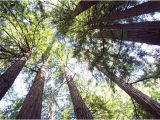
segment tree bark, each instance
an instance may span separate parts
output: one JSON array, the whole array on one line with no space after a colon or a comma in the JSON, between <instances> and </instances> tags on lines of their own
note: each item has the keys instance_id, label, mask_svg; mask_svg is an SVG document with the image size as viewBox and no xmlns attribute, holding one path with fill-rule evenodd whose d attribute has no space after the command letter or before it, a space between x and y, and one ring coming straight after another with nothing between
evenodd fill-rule
<instances>
[{"instance_id":1,"label":"tree bark","mask_svg":"<svg viewBox=\"0 0 160 120\"><path fill-rule=\"evenodd\" d=\"M106 73L103 68L102 70L100 67L96 66L98 69L99 70L103 72L104 74L109 75L110 80L114 82L115 83L130 96L139 104L140 104L141 107L148 112L154 117L156 118L160 118L160 104L155 101L148 96L144 94L140 91L135 88L131 85L126 83L122 80L120 80L116 75L106 72L109 74L106 74Z\"/></svg>"},{"instance_id":2,"label":"tree bark","mask_svg":"<svg viewBox=\"0 0 160 120\"><path fill-rule=\"evenodd\" d=\"M95 25L91 25L91 28L98 29L132 29L130 30L135 29L135 30L140 29L144 30L155 29L160 29L160 22L158 21L153 21L151 22L141 22L137 23L125 24L119 24L109 25L99 24Z\"/></svg>"},{"instance_id":3,"label":"tree bark","mask_svg":"<svg viewBox=\"0 0 160 120\"><path fill-rule=\"evenodd\" d=\"M73 14L74 14L74 18L75 17L78 15L92 6L98 3L100 1L80 1L76 7Z\"/></svg>"},{"instance_id":4,"label":"tree bark","mask_svg":"<svg viewBox=\"0 0 160 120\"><path fill-rule=\"evenodd\" d=\"M124 40L129 41L136 42L145 43L153 45L160 45L160 33L159 29L145 30L145 29L143 30L127 30L126 37L126 39Z\"/></svg>"},{"instance_id":5,"label":"tree bark","mask_svg":"<svg viewBox=\"0 0 160 120\"><path fill-rule=\"evenodd\" d=\"M38 71L34 81L31 88L30 89L29 93L27 94L26 98L23 103L22 107L17 117L15 118L20 119L41 119L41 115L42 101L43 92L45 76L47 71L48 65L48 61L45 61L41 67Z\"/></svg>"},{"instance_id":6,"label":"tree bark","mask_svg":"<svg viewBox=\"0 0 160 120\"><path fill-rule=\"evenodd\" d=\"M93 119L92 115L87 107L80 94L78 90L73 81L73 79L70 75L69 76L65 70L65 75L66 79L69 89L71 97L73 104L75 114L77 119Z\"/></svg>"},{"instance_id":7,"label":"tree bark","mask_svg":"<svg viewBox=\"0 0 160 120\"><path fill-rule=\"evenodd\" d=\"M138 103L147 111L156 118L160 118L160 104L155 101L148 96L144 94L140 91L136 89L132 86L129 84L125 84L127 83L122 82L116 78L112 79L113 83L114 82L129 95Z\"/></svg>"},{"instance_id":8,"label":"tree bark","mask_svg":"<svg viewBox=\"0 0 160 120\"><path fill-rule=\"evenodd\" d=\"M20 72L24 66L26 62L30 57L32 53L32 51L30 51L26 53L19 59L8 68L0 77L0 101L6 93L10 88L14 82Z\"/></svg>"},{"instance_id":9,"label":"tree bark","mask_svg":"<svg viewBox=\"0 0 160 120\"><path fill-rule=\"evenodd\" d=\"M143 43L154 45L160 45L160 32L157 26L155 29L152 29L151 27L148 29L143 28L145 29L117 29L109 30L111 29L103 30L102 29L101 33L99 32L93 35L95 36L92 37L97 38L102 38L100 37L111 39L116 39L120 40L129 41Z\"/></svg>"},{"instance_id":10,"label":"tree bark","mask_svg":"<svg viewBox=\"0 0 160 120\"><path fill-rule=\"evenodd\" d=\"M126 18L137 16L139 15L151 13L160 11L160 2L158 1L148 1L150 2L146 2L136 6L128 9L124 11L116 12L118 13L113 13L113 14L109 16L105 16L101 18L98 20L96 20L88 22L88 24L93 24L98 23L105 22L109 20L123 19Z\"/></svg>"}]
</instances>

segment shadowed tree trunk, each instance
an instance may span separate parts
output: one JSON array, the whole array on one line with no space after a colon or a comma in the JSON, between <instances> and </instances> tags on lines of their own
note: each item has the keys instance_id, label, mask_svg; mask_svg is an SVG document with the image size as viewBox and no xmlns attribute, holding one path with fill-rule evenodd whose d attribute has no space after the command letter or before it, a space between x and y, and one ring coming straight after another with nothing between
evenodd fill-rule
<instances>
[{"instance_id":1,"label":"shadowed tree trunk","mask_svg":"<svg viewBox=\"0 0 160 120\"><path fill-rule=\"evenodd\" d=\"M126 83L122 80L119 79L116 75L109 73L106 70L102 69L96 65L97 68L109 77L111 81L112 81L116 84L130 96L138 103L139 103L142 108L148 112L154 117L156 118L160 118L160 104L155 101L148 96L144 94L140 91L135 88L131 85ZM107 72L108 74L105 73Z\"/></svg>"},{"instance_id":2,"label":"shadowed tree trunk","mask_svg":"<svg viewBox=\"0 0 160 120\"><path fill-rule=\"evenodd\" d=\"M101 18L98 20L96 20L88 22L88 24L94 24L109 21L107 20L111 20L122 19L132 17L144 14L146 14L160 11L160 2L158 1L148 1L150 2L146 2L136 6L128 9L124 11L116 12L118 13L113 13L113 14L109 16L105 16Z\"/></svg>"},{"instance_id":3,"label":"shadowed tree trunk","mask_svg":"<svg viewBox=\"0 0 160 120\"><path fill-rule=\"evenodd\" d=\"M137 23L123 24L119 24L109 25L99 24L95 25L91 25L91 28L98 29L132 29L130 30L135 29L140 29L144 30L145 28L145 30L154 29L160 29L160 22L158 21L154 21L150 22L141 22Z\"/></svg>"},{"instance_id":4,"label":"shadowed tree trunk","mask_svg":"<svg viewBox=\"0 0 160 120\"><path fill-rule=\"evenodd\" d=\"M136 30L127 30L127 33L126 38L127 36L126 40L134 42L134 41L137 42L145 43L155 45L160 45L160 33L159 29L145 30L146 29L142 30L138 30L134 29Z\"/></svg>"},{"instance_id":5,"label":"shadowed tree trunk","mask_svg":"<svg viewBox=\"0 0 160 120\"><path fill-rule=\"evenodd\" d=\"M31 87L29 92L26 97L25 101L24 101L21 109L17 117L15 118L20 119L41 119L41 115L42 101L43 92L45 76L47 71L48 65L48 61L46 60L38 71L34 81L33 82L32 87Z\"/></svg>"},{"instance_id":6,"label":"shadowed tree trunk","mask_svg":"<svg viewBox=\"0 0 160 120\"><path fill-rule=\"evenodd\" d=\"M145 43L153 45L160 45L160 32L158 28L160 27L158 26L153 29L152 27L148 27L148 29L121 29L115 29L111 30L111 29L106 30L102 30L101 33L99 32L93 35L94 38L102 38L102 37L104 38L115 39L127 41L137 42L141 43ZM142 27L141 24L138 28Z\"/></svg>"},{"instance_id":7,"label":"shadowed tree trunk","mask_svg":"<svg viewBox=\"0 0 160 120\"><path fill-rule=\"evenodd\" d=\"M32 53L32 51L28 51L27 53L23 53L25 54L20 58L7 69L0 77L0 101L6 93L10 88L14 82L20 72L24 66L26 62L30 57Z\"/></svg>"},{"instance_id":8,"label":"shadowed tree trunk","mask_svg":"<svg viewBox=\"0 0 160 120\"><path fill-rule=\"evenodd\" d=\"M65 70L65 75L66 79L69 89L73 105L75 114L77 119L93 119L92 115L87 107L85 103L81 97L81 96L78 90L73 81L73 79Z\"/></svg>"},{"instance_id":9,"label":"shadowed tree trunk","mask_svg":"<svg viewBox=\"0 0 160 120\"><path fill-rule=\"evenodd\" d=\"M80 1L76 7L73 13L74 17L76 17L78 15L92 6L98 3L100 1Z\"/></svg>"}]
</instances>

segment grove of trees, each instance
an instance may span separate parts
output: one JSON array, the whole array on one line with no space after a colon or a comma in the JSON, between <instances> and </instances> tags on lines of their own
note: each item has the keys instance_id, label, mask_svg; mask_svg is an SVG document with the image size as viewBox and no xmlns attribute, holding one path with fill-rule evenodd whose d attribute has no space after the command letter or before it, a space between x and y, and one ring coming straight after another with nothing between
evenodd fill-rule
<instances>
[{"instance_id":1,"label":"grove of trees","mask_svg":"<svg viewBox=\"0 0 160 120\"><path fill-rule=\"evenodd\" d=\"M160 1L91 1L69 0L47 1L43 0L33 1L22 0L24 1L0 1L0 92L0 118L3 119L159 119L160 117L160 36Z\"/></svg>"}]
</instances>

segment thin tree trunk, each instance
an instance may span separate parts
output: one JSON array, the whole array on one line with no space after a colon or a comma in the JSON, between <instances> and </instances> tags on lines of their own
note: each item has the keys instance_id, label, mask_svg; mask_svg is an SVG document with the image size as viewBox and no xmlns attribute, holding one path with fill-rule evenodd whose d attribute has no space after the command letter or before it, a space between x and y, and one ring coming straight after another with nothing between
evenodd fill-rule
<instances>
[{"instance_id":1,"label":"thin tree trunk","mask_svg":"<svg viewBox=\"0 0 160 120\"><path fill-rule=\"evenodd\" d=\"M17 119L41 119L41 112L42 104L42 100L44 85L45 76L47 71L48 65L48 61L45 61L43 65L41 67L37 73L37 74L30 90L27 96L17 117Z\"/></svg>"},{"instance_id":2,"label":"thin tree trunk","mask_svg":"<svg viewBox=\"0 0 160 120\"><path fill-rule=\"evenodd\" d=\"M136 6L128 9L124 11L116 12L118 13L113 13L112 15L103 17L98 20L96 20L88 22L88 24L94 24L109 21L107 20L111 20L122 19L132 17L144 14L146 14L160 11L160 2L158 1L148 1L150 2L146 2Z\"/></svg>"},{"instance_id":3,"label":"thin tree trunk","mask_svg":"<svg viewBox=\"0 0 160 120\"><path fill-rule=\"evenodd\" d=\"M78 15L92 6L98 3L100 1L80 1L76 7L73 13L74 14L74 18L75 17Z\"/></svg>"},{"instance_id":4,"label":"thin tree trunk","mask_svg":"<svg viewBox=\"0 0 160 120\"><path fill-rule=\"evenodd\" d=\"M14 82L20 72L24 66L26 62L30 57L32 53L32 51L30 51L26 53L19 59L8 68L0 77L0 101L6 93L10 88Z\"/></svg>"},{"instance_id":5,"label":"thin tree trunk","mask_svg":"<svg viewBox=\"0 0 160 120\"><path fill-rule=\"evenodd\" d=\"M92 115L87 107L80 94L78 90L73 81L73 79L70 75L69 76L65 70L65 75L66 79L69 89L71 97L73 104L75 114L77 119L93 119Z\"/></svg>"},{"instance_id":6,"label":"thin tree trunk","mask_svg":"<svg viewBox=\"0 0 160 120\"><path fill-rule=\"evenodd\" d=\"M103 72L104 74L109 75L110 80L114 82L115 83L130 96L139 104L141 104L139 105L143 107L142 108L148 112L154 117L156 118L160 118L160 104L155 101L148 96L144 94L140 91L135 88L131 85L126 83L122 80L120 80L116 75L106 72L109 74L106 74L106 73L103 68L102 70L100 67L96 66L99 70Z\"/></svg>"},{"instance_id":7,"label":"thin tree trunk","mask_svg":"<svg viewBox=\"0 0 160 120\"><path fill-rule=\"evenodd\" d=\"M52 120L53 119L52 106L53 108L52 101L50 102L49 100L48 105L48 118L46 119L51 119Z\"/></svg>"}]
</instances>

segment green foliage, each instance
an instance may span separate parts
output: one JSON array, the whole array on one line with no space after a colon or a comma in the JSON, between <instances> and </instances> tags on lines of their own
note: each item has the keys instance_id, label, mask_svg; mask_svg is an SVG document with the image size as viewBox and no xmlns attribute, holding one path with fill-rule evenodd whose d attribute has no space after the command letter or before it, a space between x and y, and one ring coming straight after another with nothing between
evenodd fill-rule
<instances>
[{"instance_id":1,"label":"green foliage","mask_svg":"<svg viewBox=\"0 0 160 120\"><path fill-rule=\"evenodd\" d=\"M140 106L136 104L136 109L129 96L123 92L111 81L111 73L115 75L127 83L137 82L141 81L140 84L134 85L137 87L156 101L160 102L159 88L160 66L159 47L150 46L131 42L127 42L113 37L117 35L120 39L122 37L122 30L116 30L108 31L113 33L109 38L105 38L102 36L103 30L94 29L89 25L89 21L96 20L105 15L109 15L115 12L124 10L128 7L134 6L139 3L135 1L102 1L77 16L74 16L74 11L79 1L60 0L59 4L55 5L50 9L44 1L1 1L0 4L0 73L2 73L18 58L33 47L35 47L31 59L28 60L26 64L27 68L23 69L22 74L27 85L27 91L30 87L31 83L30 78L34 78L33 70L38 70L43 60L49 59L49 73L46 78L45 85L43 103L43 111L42 118L47 118L48 120L50 107L56 109L57 115L59 119L73 119L74 117L73 106L70 104L71 100L67 89L64 77L64 69L71 66L76 68L75 72L82 70L84 75L84 68L79 69L78 65L83 64L79 62L82 61L88 64L88 68L93 75L89 83L85 78L75 78L75 82L81 94L81 95L95 119L136 119L137 117L140 119L152 118L148 113L144 112ZM11 100L12 104L7 106L6 109L0 109L0 115L2 119L14 119L22 104L22 99ZM107 20L105 24L110 25L116 23L130 23L144 20L139 17L135 17L122 20L111 21ZM69 100L69 104L65 104L62 108L61 103ZM72 58L78 60L78 64L74 64ZM60 96L62 98L68 97L64 100L60 100ZM152 50L148 51L149 48L153 48ZM138 116L135 115L137 111ZM152 61L149 59L155 59Z\"/></svg>"},{"instance_id":2,"label":"green foliage","mask_svg":"<svg viewBox=\"0 0 160 120\"><path fill-rule=\"evenodd\" d=\"M62 112L61 119L66 120L72 119L71 118L71 111L73 111L73 106L71 106L67 109L66 109Z\"/></svg>"},{"instance_id":3,"label":"green foliage","mask_svg":"<svg viewBox=\"0 0 160 120\"><path fill-rule=\"evenodd\" d=\"M6 110L2 109L0 111L1 117L0 115L1 119L15 119L20 109L23 102L23 100L21 99L17 99L13 101L10 101L13 103L11 105L7 106L8 107L4 109Z\"/></svg>"},{"instance_id":4,"label":"green foliage","mask_svg":"<svg viewBox=\"0 0 160 120\"><path fill-rule=\"evenodd\" d=\"M43 26L49 20L39 14L40 12L39 8L36 8L37 2L28 2L24 1L18 2L19 1L12 2L8 2L4 1L1 5L1 18L2 22L0 31L2 31L1 34L1 48L2 53L0 53L1 59L6 59L9 61L11 61L15 59L20 56L23 52L25 52L29 50L34 46L36 47L36 57L33 57L33 60L36 59L36 61L41 57L40 53L46 49L49 42L52 38L51 30L48 25ZM14 5L13 7L9 7L12 6L9 4L13 3ZM5 12L7 9L7 13ZM37 55L38 53L39 57Z\"/></svg>"},{"instance_id":5,"label":"green foliage","mask_svg":"<svg viewBox=\"0 0 160 120\"><path fill-rule=\"evenodd\" d=\"M129 97L124 93L122 91L121 94L117 92L116 93L113 93L113 92L108 89L110 89L109 86L104 83L101 83L97 86L92 84L94 83L92 82L89 84L87 84L88 86L83 87L84 83L83 84L79 84L81 87L78 89L80 90L83 98L86 103L92 114L95 119L125 119L132 118L133 116L133 112L134 112L132 108L132 104L130 100L131 99L124 99L124 97L127 98ZM87 89L87 87L90 88L95 88L93 89ZM82 87L84 88L82 89L80 88ZM117 87L116 90L117 91ZM97 91L99 92L96 92Z\"/></svg>"}]
</instances>

